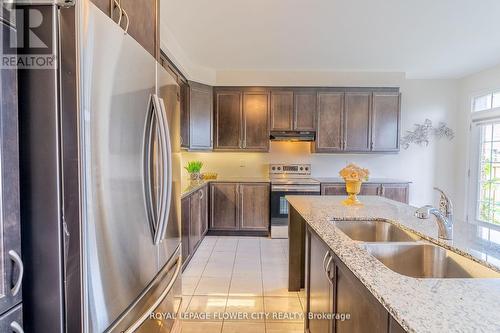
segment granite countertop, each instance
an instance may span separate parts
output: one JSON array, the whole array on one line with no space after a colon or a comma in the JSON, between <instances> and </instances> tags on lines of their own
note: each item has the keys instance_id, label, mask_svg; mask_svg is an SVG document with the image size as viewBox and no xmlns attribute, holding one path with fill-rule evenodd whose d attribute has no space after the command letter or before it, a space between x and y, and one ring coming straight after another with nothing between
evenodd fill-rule
<instances>
[{"instance_id":1,"label":"granite countertop","mask_svg":"<svg viewBox=\"0 0 500 333\"><path fill-rule=\"evenodd\" d=\"M495 245L477 240L473 226L463 223L455 223L454 241L438 241L437 236L437 225L434 219L420 220L413 216L416 208L380 197L370 196L359 196L365 206L357 207L346 207L341 204L343 196L291 196L286 199L309 225L325 242L338 257L384 306L403 328L410 332L489 332L500 331L500 279L433 279L411 278L392 271L372 256L356 242L351 239L335 227L334 220L377 219L384 219L404 229L412 231L429 241L433 242L484 264L500 272L500 252Z\"/></svg>"},{"instance_id":2,"label":"granite countertop","mask_svg":"<svg viewBox=\"0 0 500 333\"><path fill-rule=\"evenodd\" d=\"M370 183L381 184L402 184L411 183L411 181L403 180L399 179L385 178L371 178L368 180L363 182L370 184ZM345 183L344 179L339 177L312 177L315 179L321 182L322 183Z\"/></svg>"},{"instance_id":3,"label":"granite countertop","mask_svg":"<svg viewBox=\"0 0 500 333\"><path fill-rule=\"evenodd\" d=\"M216 179L204 180L194 183L188 183L188 185L183 187L181 194L181 199L186 197L198 190L207 184L214 182L228 182L251 183L253 182L258 183L265 183L270 181L269 178L263 177L220 177Z\"/></svg>"}]
</instances>

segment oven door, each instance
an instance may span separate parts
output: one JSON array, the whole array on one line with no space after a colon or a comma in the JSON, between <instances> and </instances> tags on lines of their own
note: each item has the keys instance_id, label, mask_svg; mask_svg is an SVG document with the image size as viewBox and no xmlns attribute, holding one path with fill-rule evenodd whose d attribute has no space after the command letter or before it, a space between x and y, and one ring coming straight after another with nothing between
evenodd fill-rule
<instances>
[{"instance_id":1,"label":"oven door","mask_svg":"<svg viewBox=\"0 0 500 333\"><path fill-rule=\"evenodd\" d=\"M289 208L288 203L284 197L294 195L320 195L320 187L315 185L313 186L274 186L273 184L271 194L271 238L288 238L288 212Z\"/></svg>"}]
</instances>

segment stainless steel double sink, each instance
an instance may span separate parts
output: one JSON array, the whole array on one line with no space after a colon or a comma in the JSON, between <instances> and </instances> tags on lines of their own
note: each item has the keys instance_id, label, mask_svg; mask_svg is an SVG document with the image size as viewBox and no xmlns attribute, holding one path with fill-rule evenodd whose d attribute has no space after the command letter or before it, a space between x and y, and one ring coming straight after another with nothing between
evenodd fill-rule
<instances>
[{"instance_id":1,"label":"stainless steel double sink","mask_svg":"<svg viewBox=\"0 0 500 333\"><path fill-rule=\"evenodd\" d=\"M335 226L352 239L361 242L361 246L377 259L390 269L400 274L415 278L500 278L500 273L464 256L436 245L423 241L418 235L402 229L391 223L381 220L371 220L369 221L335 221Z\"/></svg>"}]
</instances>

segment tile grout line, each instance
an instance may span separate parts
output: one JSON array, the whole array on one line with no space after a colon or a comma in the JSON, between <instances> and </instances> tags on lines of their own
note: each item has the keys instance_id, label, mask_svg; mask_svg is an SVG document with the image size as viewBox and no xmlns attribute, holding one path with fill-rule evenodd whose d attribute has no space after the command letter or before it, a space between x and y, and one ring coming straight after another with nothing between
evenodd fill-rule
<instances>
[{"instance_id":1,"label":"tile grout line","mask_svg":"<svg viewBox=\"0 0 500 333\"><path fill-rule=\"evenodd\" d=\"M267 313L265 301L265 297L264 284L263 280L264 280L263 266L262 255L262 238L260 238L259 241L259 254L261 275L262 293L262 302L264 313L264 315ZM266 316L264 316L264 333L267 333L267 320Z\"/></svg>"},{"instance_id":2,"label":"tile grout line","mask_svg":"<svg viewBox=\"0 0 500 333\"><path fill-rule=\"evenodd\" d=\"M208 265L208 261L209 261L214 251L216 245L219 239L219 237L218 237L214 244L203 269L199 277L195 287L193 291L192 290L192 295L189 295L190 297L189 301L185 309L188 310L191 303L193 297L195 296L196 290L198 287L202 277L207 265ZM191 265L192 262L191 261L188 265L188 266Z\"/></svg>"},{"instance_id":3,"label":"tile grout line","mask_svg":"<svg viewBox=\"0 0 500 333\"><path fill-rule=\"evenodd\" d=\"M238 251L239 243L239 238L237 238L237 242L236 247L233 258L233 266L231 272L230 280L228 290L226 297L226 301L224 310L224 314L226 311L229 298L229 295L231 288L233 277L236 260L236 255ZM222 321L221 329L221 333L223 332L224 324L225 324L225 320Z\"/></svg>"}]
</instances>

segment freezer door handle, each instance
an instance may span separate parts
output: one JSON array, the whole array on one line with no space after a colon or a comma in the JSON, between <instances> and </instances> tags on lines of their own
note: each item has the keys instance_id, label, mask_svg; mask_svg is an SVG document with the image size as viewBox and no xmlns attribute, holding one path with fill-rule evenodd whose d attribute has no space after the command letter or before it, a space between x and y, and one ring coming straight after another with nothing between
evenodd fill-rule
<instances>
[{"instance_id":1,"label":"freezer door handle","mask_svg":"<svg viewBox=\"0 0 500 333\"><path fill-rule=\"evenodd\" d=\"M19 269L19 275L17 280L11 290L11 292L12 296L16 296L19 292L21 287L24 273L24 267L23 262L21 258L17 252L11 249L8 253L11 259Z\"/></svg>"},{"instance_id":2,"label":"freezer door handle","mask_svg":"<svg viewBox=\"0 0 500 333\"><path fill-rule=\"evenodd\" d=\"M122 332L127 333L132 333L136 331L153 312L157 309L167 296L170 292L174 286L176 281L180 274L182 265L182 261L179 255L176 260L176 265L175 272L172 278L167 286L161 294L149 308L145 311L141 317L136 320L134 324L133 324Z\"/></svg>"}]
</instances>

